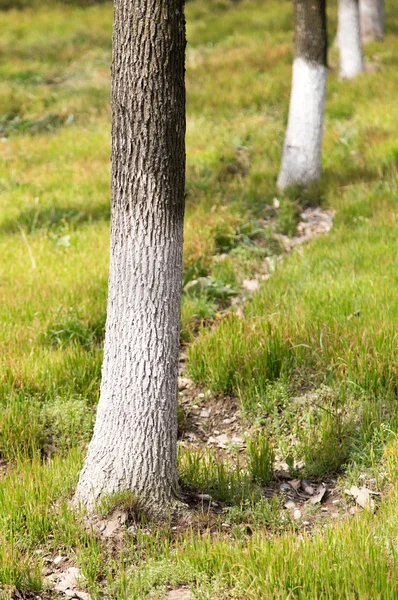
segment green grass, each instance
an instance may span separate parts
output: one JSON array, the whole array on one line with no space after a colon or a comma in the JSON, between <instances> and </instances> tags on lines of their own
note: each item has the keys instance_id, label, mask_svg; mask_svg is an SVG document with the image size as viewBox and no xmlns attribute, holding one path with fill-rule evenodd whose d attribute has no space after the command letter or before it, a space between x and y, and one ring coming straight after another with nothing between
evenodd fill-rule
<instances>
[{"instance_id":1,"label":"green grass","mask_svg":"<svg viewBox=\"0 0 398 600\"><path fill-rule=\"evenodd\" d=\"M222 513L214 518L203 510L195 518L190 532L138 522L114 551L84 530L81 517L69 507L87 440L90 438L100 382L108 278L110 155L109 69L110 71L112 3L13 1L14 8L1 12L2 36L0 42L0 597L10 598L13 588L38 591L43 588L42 556L62 554L78 563L94 600L104 592L114 599L164 598L166 589L188 584L196 598L396 598L398 522L396 517L398 433L397 241L398 236L397 182L398 184L396 0L387 7L386 41L366 47L366 60L378 65L375 72L365 73L350 83L337 80L337 51L331 48L324 138L324 174L319 189L278 194L276 183L288 111L293 34L290 2L254 0L187 2L187 207L185 224L182 342L188 344L190 377L221 395L227 393L238 397L248 430L254 426L245 453L225 459L210 449L179 448L181 483L192 491L209 494L224 505ZM276 497L270 502L261 494L264 484L272 483L274 455L299 473L321 478L334 473L343 478L342 486L370 477L386 496L376 514L364 514L301 537ZM240 292L243 279L255 276L265 258L282 254L273 226L279 234L295 235L299 208L318 203L336 210L333 231L276 262L273 275L243 307L243 318L231 313L230 302ZM336 9L330 6L330 40L336 29ZM0 2L0 9L10 9L8 0Z\"/></svg>"}]
</instances>

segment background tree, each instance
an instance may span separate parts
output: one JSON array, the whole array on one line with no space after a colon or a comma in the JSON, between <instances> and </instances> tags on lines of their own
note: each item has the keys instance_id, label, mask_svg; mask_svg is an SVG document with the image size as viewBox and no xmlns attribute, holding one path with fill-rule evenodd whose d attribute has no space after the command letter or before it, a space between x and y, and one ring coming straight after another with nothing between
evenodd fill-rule
<instances>
[{"instance_id":1,"label":"background tree","mask_svg":"<svg viewBox=\"0 0 398 600\"><path fill-rule=\"evenodd\" d=\"M339 0L338 9L338 20L337 43L340 54L340 78L345 79L353 78L364 70L363 62L360 28L359 5L359 0Z\"/></svg>"},{"instance_id":2,"label":"background tree","mask_svg":"<svg viewBox=\"0 0 398 600\"><path fill-rule=\"evenodd\" d=\"M295 0L294 9L294 25L295 29L294 56L290 104L287 131L284 144L281 168L278 179L278 188L282 190L293 184L309 184L319 180L321 173L321 155L325 99L326 95L327 65L326 0L314 0L310 3L306 0Z\"/></svg>"},{"instance_id":3,"label":"background tree","mask_svg":"<svg viewBox=\"0 0 398 600\"><path fill-rule=\"evenodd\" d=\"M100 397L94 432L76 490L75 500L92 508L94 501L105 495L124 490L132 491L145 507L157 514L166 511L178 496L176 457L177 425L176 416L184 203L185 157L185 87L184 80L185 24L183 0L135 0L115 0L112 70L112 189L110 267L106 332Z\"/></svg>"},{"instance_id":4,"label":"background tree","mask_svg":"<svg viewBox=\"0 0 398 600\"><path fill-rule=\"evenodd\" d=\"M362 43L367 43L375 39L378 40L382 40L384 36L384 0L360 0L359 7L360 5L360 21L361 37Z\"/></svg>"}]
</instances>

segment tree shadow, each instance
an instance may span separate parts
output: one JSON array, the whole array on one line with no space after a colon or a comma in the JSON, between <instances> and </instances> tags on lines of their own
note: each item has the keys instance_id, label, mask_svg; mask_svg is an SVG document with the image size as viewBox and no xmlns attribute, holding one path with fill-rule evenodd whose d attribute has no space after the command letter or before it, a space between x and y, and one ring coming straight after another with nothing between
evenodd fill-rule
<instances>
[{"instance_id":1,"label":"tree shadow","mask_svg":"<svg viewBox=\"0 0 398 600\"><path fill-rule=\"evenodd\" d=\"M110 220L110 205L107 203L101 205L85 209L78 207L71 207L53 206L42 209L38 207L33 207L23 210L16 218L3 221L0 225L0 233L11 234L19 233L22 227L26 234L31 234L35 232L56 229L66 224L72 229L77 228L83 224Z\"/></svg>"},{"instance_id":2,"label":"tree shadow","mask_svg":"<svg viewBox=\"0 0 398 600\"><path fill-rule=\"evenodd\" d=\"M380 179L380 173L371 168L363 166L353 165L354 166L349 166L343 171L339 171L327 168L323 171L322 180L322 186L325 191L331 189L335 190L338 187L343 187L361 183L369 183Z\"/></svg>"}]
</instances>

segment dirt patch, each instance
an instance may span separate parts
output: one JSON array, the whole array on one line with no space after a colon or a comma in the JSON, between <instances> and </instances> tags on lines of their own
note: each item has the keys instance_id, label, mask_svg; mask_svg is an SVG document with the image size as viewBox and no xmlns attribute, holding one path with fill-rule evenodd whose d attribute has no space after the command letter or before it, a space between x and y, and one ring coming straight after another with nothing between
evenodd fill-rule
<instances>
[{"instance_id":1,"label":"dirt patch","mask_svg":"<svg viewBox=\"0 0 398 600\"><path fill-rule=\"evenodd\" d=\"M190 590L187 588L178 588L167 593L165 600L189 600L191 597Z\"/></svg>"},{"instance_id":2,"label":"dirt patch","mask_svg":"<svg viewBox=\"0 0 398 600\"><path fill-rule=\"evenodd\" d=\"M10 600L55 600L61 597L57 594L53 593L50 591L43 591L39 593L19 590L15 590L10 592L11 596L8 596Z\"/></svg>"},{"instance_id":3,"label":"dirt patch","mask_svg":"<svg viewBox=\"0 0 398 600\"><path fill-rule=\"evenodd\" d=\"M243 448L245 444L246 427L240 415L239 407L237 399L231 396L215 396L208 390L204 390L196 385L189 379L185 377L179 377L180 404L182 412L180 426L180 443L199 448L205 444L210 447L221 449L229 453Z\"/></svg>"}]
</instances>

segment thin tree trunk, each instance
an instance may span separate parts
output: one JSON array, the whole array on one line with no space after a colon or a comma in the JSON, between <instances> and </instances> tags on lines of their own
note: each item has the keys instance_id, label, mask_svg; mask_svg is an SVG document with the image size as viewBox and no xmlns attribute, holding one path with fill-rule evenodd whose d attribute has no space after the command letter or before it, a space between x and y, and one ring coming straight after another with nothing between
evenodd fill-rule
<instances>
[{"instance_id":1,"label":"thin tree trunk","mask_svg":"<svg viewBox=\"0 0 398 600\"><path fill-rule=\"evenodd\" d=\"M294 184L307 185L318 181L321 174L321 158L324 112L327 76L327 42L326 19L326 0L295 0L295 32L294 55L290 104L287 131L284 144L281 168L277 184L280 191Z\"/></svg>"},{"instance_id":2,"label":"thin tree trunk","mask_svg":"<svg viewBox=\"0 0 398 600\"><path fill-rule=\"evenodd\" d=\"M185 165L185 88L184 79L185 33L184 0L115 0L112 72L112 194L111 253L105 345L100 398L94 432L76 490L75 501L92 509L96 501L106 495L126 490L135 494L143 506L155 514L165 513L179 496L176 457L177 435L177 391L183 232Z\"/></svg>"},{"instance_id":3,"label":"thin tree trunk","mask_svg":"<svg viewBox=\"0 0 398 600\"><path fill-rule=\"evenodd\" d=\"M359 0L339 0L338 11L338 44L340 55L340 79L350 79L361 73L364 69L361 42L359 8Z\"/></svg>"},{"instance_id":4,"label":"thin tree trunk","mask_svg":"<svg viewBox=\"0 0 398 600\"><path fill-rule=\"evenodd\" d=\"M359 7L360 5L360 19L361 37L363 45L373 40L382 40L384 36L384 0L360 0Z\"/></svg>"}]
</instances>

